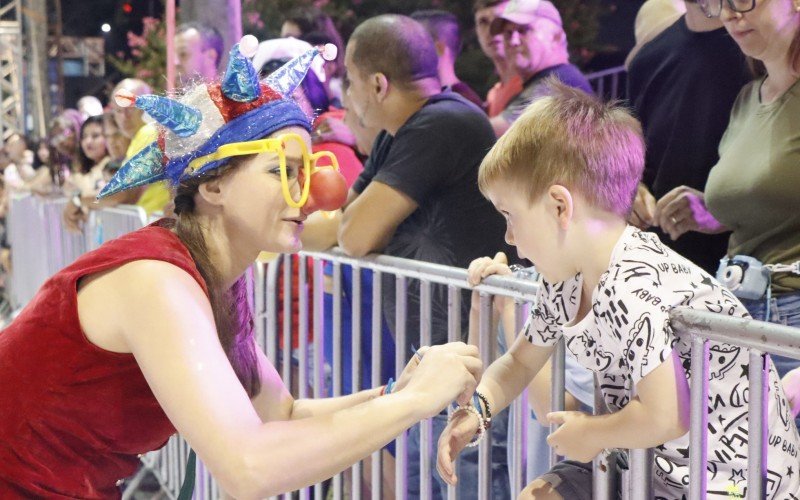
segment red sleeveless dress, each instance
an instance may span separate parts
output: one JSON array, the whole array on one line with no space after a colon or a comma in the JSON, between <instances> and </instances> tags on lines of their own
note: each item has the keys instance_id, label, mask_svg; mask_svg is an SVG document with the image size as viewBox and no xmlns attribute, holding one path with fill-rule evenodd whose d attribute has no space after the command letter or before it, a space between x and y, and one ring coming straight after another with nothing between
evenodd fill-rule
<instances>
[{"instance_id":1,"label":"red sleeveless dress","mask_svg":"<svg viewBox=\"0 0 800 500\"><path fill-rule=\"evenodd\" d=\"M206 290L205 285L186 247L169 228L171 221L163 220L112 241L83 256L48 280L12 324L0 333L0 499L35 498L119 498L117 480L130 476L138 469L138 455L161 447L176 431L156 400L132 355L109 352L89 343L80 326L77 311L77 283L80 278L117 267L131 261L144 259L166 261L186 271Z\"/></svg>"}]
</instances>

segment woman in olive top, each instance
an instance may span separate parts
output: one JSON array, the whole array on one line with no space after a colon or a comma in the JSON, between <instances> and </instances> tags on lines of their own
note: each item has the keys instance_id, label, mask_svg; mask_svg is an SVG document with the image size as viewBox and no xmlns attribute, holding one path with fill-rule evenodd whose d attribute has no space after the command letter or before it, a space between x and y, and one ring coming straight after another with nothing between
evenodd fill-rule
<instances>
[{"instance_id":1,"label":"woman in olive top","mask_svg":"<svg viewBox=\"0 0 800 500\"><path fill-rule=\"evenodd\" d=\"M687 231L711 233L731 230L727 257L740 255L752 257L767 265L789 265L800 261L800 83L800 0L755 0L734 2L726 0L699 0L707 13L720 16L727 30L753 64L759 77L742 89L733 108L729 125L719 146L720 160L710 173L704 193L682 186L669 193L659 204L657 214L659 224L673 239ZM800 328L800 274L785 271L772 273L768 292L759 299L742 300L754 318ZM773 356L796 415L800 407L800 361Z\"/></svg>"}]
</instances>

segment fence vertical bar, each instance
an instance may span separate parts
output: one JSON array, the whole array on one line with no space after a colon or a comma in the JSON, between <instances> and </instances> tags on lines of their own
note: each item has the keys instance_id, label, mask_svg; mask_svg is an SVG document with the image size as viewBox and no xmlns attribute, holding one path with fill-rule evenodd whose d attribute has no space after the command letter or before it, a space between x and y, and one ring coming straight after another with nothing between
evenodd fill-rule
<instances>
[{"instance_id":1,"label":"fence vertical bar","mask_svg":"<svg viewBox=\"0 0 800 500\"><path fill-rule=\"evenodd\" d=\"M342 395L342 294L342 271L340 262L335 260L331 263L333 267L332 320L333 331L332 342L332 351L333 355L332 368L333 396L337 397ZM342 473L334 475L332 484L334 500L341 500L343 493ZM314 364L323 370L322 376L324 381L324 362ZM317 336L317 329L315 323L315 346L320 347L320 343L316 342ZM324 360L324 353L320 351L320 357L316 358L315 350L315 359ZM323 286L321 273L319 287ZM317 284L315 280L315 297ZM315 260L319 262L322 267L321 260ZM322 335L320 327L320 339ZM321 397L327 397L327 393Z\"/></svg>"},{"instance_id":2,"label":"fence vertical bar","mask_svg":"<svg viewBox=\"0 0 800 500\"><path fill-rule=\"evenodd\" d=\"M707 440L706 436L707 428L708 362L709 346L707 341L696 335L692 335L690 405L690 460L689 500L705 500L707 485Z\"/></svg>"},{"instance_id":3,"label":"fence vertical bar","mask_svg":"<svg viewBox=\"0 0 800 500\"><path fill-rule=\"evenodd\" d=\"M264 273L264 282L255 286L262 286L266 297L265 341L268 347L267 355L270 360L277 369L278 365L278 338L277 331L278 327L277 318L278 274L280 258L278 257L268 264Z\"/></svg>"},{"instance_id":4,"label":"fence vertical bar","mask_svg":"<svg viewBox=\"0 0 800 500\"><path fill-rule=\"evenodd\" d=\"M480 293L480 300L479 323L479 352L484 366L489 366L492 360L493 346L492 340L494 337L491 330L492 322L492 303L493 297L486 293ZM482 442L480 443L478 451L479 455L478 490L478 498L481 500L491 499L492 470L491 472L491 450L492 444L491 433L489 429L485 429L486 435Z\"/></svg>"},{"instance_id":5,"label":"fence vertical bar","mask_svg":"<svg viewBox=\"0 0 800 500\"><path fill-rule=\"evenodd\" d=\"M565 368L565 344L562 337L557 343L551 357L551 380L551 411L563 411L565 406L564 388ZM550 452L550 464L552 468L559 460L558 454L551 447ZM549 428L551 434L558 429L558 424L550 424Z\"/></svg>"},{"instance_id":6,"label":"fence vertical bar","mask_svg":"<svg viewBox=\"0 0 800 500\"><path fill-rule=\"evenodd\" d=\"M420 424L420 496L422 500L429 500L432 496L432 480L431 451L433 436L431 419L424 419ZM430 281L422 280L420 284L420 341L421 345L430 345L431 341L431 329L432 325L431 308L431 286Z\"/></svg>"},{"instance_id":7,"label":"fence vertical bar","mask_svg":"<svg viewBox=\"0 0 800 500\"><path fill-rule=\"evenodd\" d=\"M653 449L635 449L630 451L630 499L649 499L654 498L653 483L653 465L654 453Z\"/></svg>"},{"instance_id":8,"label":"fence vertical bar","mask_svg":"<svg viewBox=\"0 0 800 500\"><path fill-rule=\"evenodd\" d=\"M766 358L763 352L752 348L749 353L749 369L748 373L749 381L748 438L748 461L747 500L765 499L766 490L767 458L767 419L768 377Z\"/></svg>"},{"instance_id":9,"label":"fence vertical bar","mask_svg":"<svg viewBox=\"0 0 800 500\"><path fill-rule=\"evenodd\" d=\"M292 385L292 323L292 275L293 255L287 254L282 256L283 276L283 301L282 305L283 317L283 323L282 327L283 335L283 343L282 376L284 384L291 389ZM298 281L298 293L302 287Z\"/></svg>"},{"instance_id":10,"label":"fence vertical bar","mask_svg":"<svg viewBox=\"0 0 800 500\"><path fill-rule=\"evenodd\" d=\"M362 341L361 332L361 312L362 308L361 299L361 271L359 266L353 265L351 268L352 284L351 303L351 370L351 392L355 393L361 390L362 373L361 368L362 361L361 348ZM351 467L352 479L352 489L351 494L352 500L361 500L362 478L362 462L358 461ZM374 336L380 337L382 330L376 329Z\"/></svg>"},{"instance_id":11,"label":"fence vertical bar","mask_svg":"<svg viewBox=\"0 0 800 500\"><path fill-rule=\"evenodd\" d=\"M461 302L462 294L461 289L452 285L448 285L448 342L461 341ZM456 488L448 484L447 491L447 496L448 500L456 500L457 492ZM460 456L458 456L454 465L456 471L460 463ZM448 408L448 414L452 412L452 408Z\"/></svg>"},{"instance_id":12,"label":"fence vertical bar","mask_svg":"<svg viewBox=\"0 0 800 500\"><path fill-rule=\"evenodd\" d=\"M512 404L513 420L514 424L513 431L513 435L517 437L511 440L510 445L512 448L512 466L509 470L512 487L512 491L522 491L526 485L528 424L529 416L527 390L524 390L520 396ZM515 328L514 333L520 332L524 324L524 309L523 304L519 301L515 299Z\"/></svg>"},{"instance_id":13,"label":"fence vertical bar","mask_svg":"<svg viewBox=\"0 0 800 500\"><path fill-rule=\"evenodd\" d=\"M372 296L371 329L373 337L372 352L372 384L374 388L384 383L381 379L382 363L382 273L378 271L372 271ZM383 463L382 450L378 450L372 454L371 461L371 482L372 500L380 500L383 496Z\"/></svg>"},{"instance_id":14,"label":"fence vertical bar","mask_svg":"<svg viewBox=\"0 0 800 500\"><path fill-rule=\"evenodd\" d=\"M314 398L322 398L326 396L324 346L323 326L324 318L323 301L324 297L323 270L323 263L322 259L316 258L312 258L313 268L313 344L314 348L313 355L314 368L313 373L314 379L313 386ZM315 500L323 500L324 496L323 485L319 483L314 486L314 492Z\"/></svg>"},{"instance_id":15,"label":"fence vertical bar","mask_svg":"<svg viewBox=\"0 0 800 500\"><path fill-rule=\"evenodd\" d=\"M308 322L309 310L308 295L309 291L308 280L307 262L305 256L294 256L297 258L299 279L297 290L298 296L298 326L299 366L297 375L298 383L297 393L299 398L308 398L308 353L309 349L308 340L308 336L309 326ZM309 488L304 488L300 490L300 500L306 500L312 497ZM291 357L286 360L291 364Z\"/></svg>"},{"instance_id":16,"label":"fence vertical bar","mask_svg":"<svg viewBox=\"0 0 800 500\"><path fill-rule=\"evenodd\" d=\"M396 374L395 378L399 378L406 361L407 346L406 331L407 297L407 279L403 276L395 276L395 290L396 312L395 319L396 363ZM407 433L403 431L396 440L396 457L395 488L397 497L403 499L407 498L407 468L408 464Z\"/></svg>"},{"instance_id":17,"label":"fence vertical bar","mask_svg":"<svg viewBox=\"0 0 800 500\"><path fill-rule=\"evenodd\" d=\"M593 500L616 500L617 494L617 473L616 464L612 461L614 455L601 452L593 461L593 491L592 496ZM594 415L600 415L607 414L608 410L601 389L598 377L595 374L594 381L595 388L594 397Z\"/></svg>"}]
</instances>

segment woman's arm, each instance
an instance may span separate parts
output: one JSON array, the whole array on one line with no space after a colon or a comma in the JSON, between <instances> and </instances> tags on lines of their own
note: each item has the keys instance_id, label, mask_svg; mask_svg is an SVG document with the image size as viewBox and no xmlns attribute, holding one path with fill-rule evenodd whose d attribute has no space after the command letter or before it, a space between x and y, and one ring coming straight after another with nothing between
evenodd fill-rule
<instances>
[{"instance_id":1,"label":"woman's arm","mask_svg":"<svg viewBox=\"0 0 800 500\"><path fill-rule=\"evenodd\" d=\"M251 400L260 418L264 421L274 421L300 419L315 416L329 414L361 404L380 396L382 388L369 389L341 397L318 399L305 399L295 400L291 395L280 378L277 371L260 348L256 344L256 349L262 386L260 393Z\"/></svg>"},{"instance_id":2,"label":"woman's arm","mask_svg":"<svg viewBox=\"0 0 800 500\"><path fill-rule=\"evenodd\" d=\"M78 304L81 324L89 340L100 347L133 354L158 401L174 425L194 449L223 488L238 498L262 498L313 484L331 476L363 458L421 419L435 415L455 397L466 401L474 389L481 368L476 350L463 344L432 347L405 389L334 413L297 420L263 422L238 380L219 343L209 302L199 285L183 270L162 261L136 261L86 282L80 290ZM265 398L279 409L267 416L279 416L288 402L276 380L269 381ZM273 367L271 378L278 379Z\"/></svg>"}]
</instances>

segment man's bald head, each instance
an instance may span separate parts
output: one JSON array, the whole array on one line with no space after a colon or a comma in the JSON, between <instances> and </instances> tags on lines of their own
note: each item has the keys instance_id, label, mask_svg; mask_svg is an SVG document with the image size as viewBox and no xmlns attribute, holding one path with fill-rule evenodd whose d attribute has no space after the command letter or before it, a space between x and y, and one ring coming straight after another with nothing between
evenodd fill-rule
<instances>
[{"instance_id":1,"label":"man's bald head","mask_svg":"<svg viewBox=\"0 0 800 500\"><path fill-rule=\"evenodd\" d=\"M136 96L153 93L151 89L147 83L141 80L133 78L126 78L118 83L112 92L111 101L114 119L120 131L124 135L130 139L134 136L139 129L144 126L143 115L143 111L133 106L126 108L118 106L115 101L114 96L119 90L126 90Z\"/></svg>"},{"instance_id":2,"label":"man's bald head","mask_svg":"<svg viewBox=\"0 0 800 500\"><path fill-rule=\"evenodd\" d=\"M433 40L424 26L407 16L387 14L368 19L357 27L350 39L347 51L352 51L351 60L363 75L381 73L393 84L406 88L413 82L427 78L438 78L438 58Z\"/></svg>"}]
</instances>

